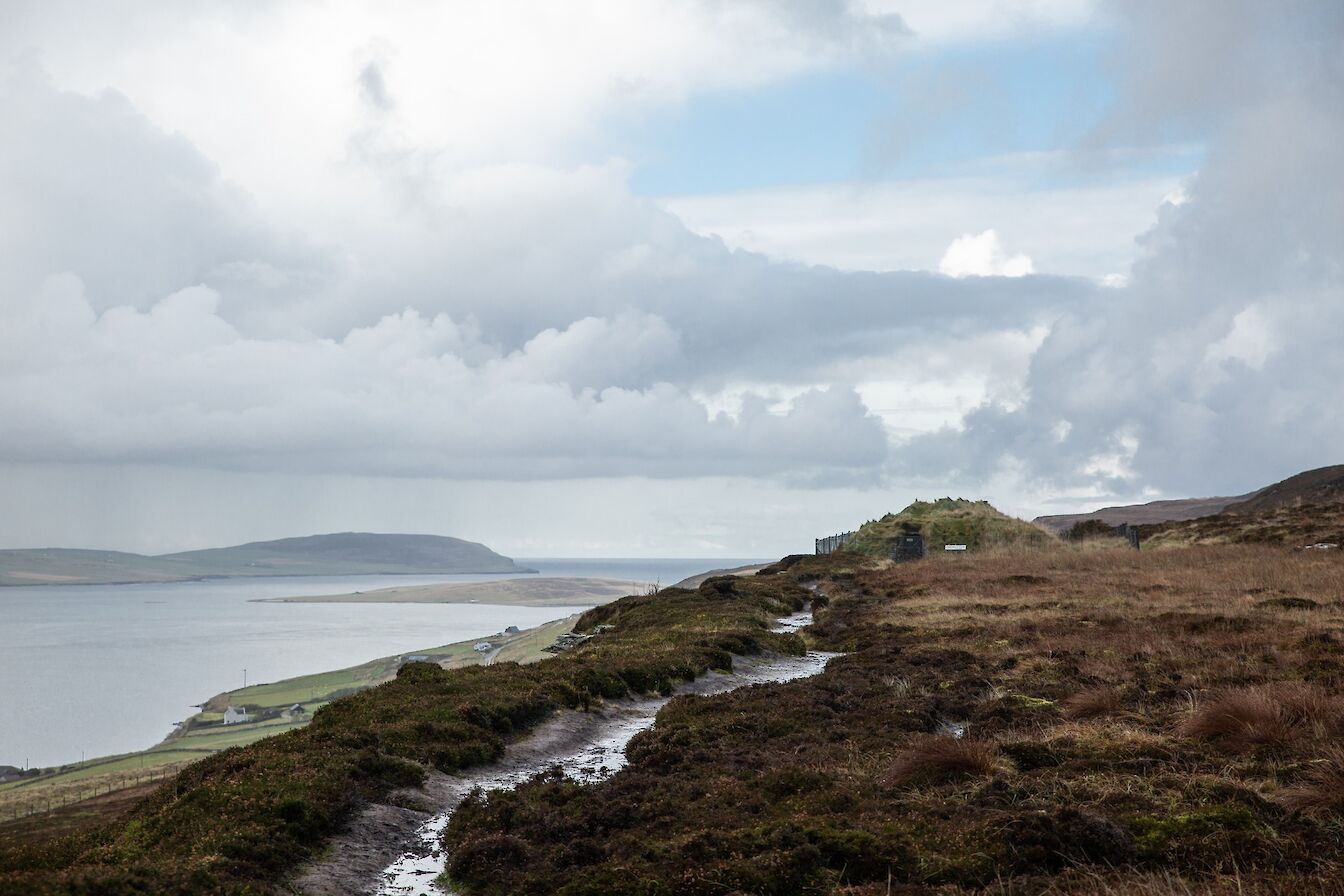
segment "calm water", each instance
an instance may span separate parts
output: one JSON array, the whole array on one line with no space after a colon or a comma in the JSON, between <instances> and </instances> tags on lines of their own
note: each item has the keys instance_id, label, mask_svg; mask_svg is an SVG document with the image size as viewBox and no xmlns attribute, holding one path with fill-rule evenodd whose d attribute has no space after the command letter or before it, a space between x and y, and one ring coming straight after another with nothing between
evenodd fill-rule
<instances>
[{"instance_id":1,"label":"calm water","mask_svg":"<svg viewBox=\"0 0 1344 896\"><path fill-rule=\"evenodd\" d=\"M487 581L514 577L499 575L258 578L168 584L0 587L0 764L47 766L150 747L212 695L241 686L245 668L249 685L350 666L375 658L493 634L510 625L529 627L577 612L578 608L497 606L484 604L293 604L252 602L259 598L347 592L410 584ZM747 560L530 560L518 561L551 576L592 576L631 581L634 590L647 581L668 584L711 568L747 564Z\"/></svg>"}]
</instances>

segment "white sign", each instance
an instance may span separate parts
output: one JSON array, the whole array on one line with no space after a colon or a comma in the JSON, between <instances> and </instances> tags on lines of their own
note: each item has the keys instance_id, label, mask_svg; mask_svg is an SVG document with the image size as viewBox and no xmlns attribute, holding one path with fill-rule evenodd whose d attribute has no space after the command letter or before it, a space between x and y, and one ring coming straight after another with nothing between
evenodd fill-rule
<instances>
[{"instance_id":1,"label":"white sign","mask_svg":"<svg viewBox=\"0 0 1344 896\"><path fill-rule=\"evenodd\" d=\"M967 551L967 545L963 544L947 544L945 547L945 551Z\"/></svg>"}]
</instances>

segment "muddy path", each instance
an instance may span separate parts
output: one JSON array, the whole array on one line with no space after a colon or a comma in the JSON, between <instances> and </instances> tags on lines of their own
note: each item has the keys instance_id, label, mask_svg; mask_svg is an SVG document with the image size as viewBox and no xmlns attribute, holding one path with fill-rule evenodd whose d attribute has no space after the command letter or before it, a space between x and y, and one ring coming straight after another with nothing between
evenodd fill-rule
<instances>
[{"instance_id":1,"label":"muddy path","mask_svg":"<svg viewBox=\"0 0 1344 896\"><path fill-rule=\"evenodd\" d=\"M625 764L624 748L635 734L653 726L657 712L673 698L661 697L610 701L590 712L559 711L527 738L509 746L500 762L452 776L432 771L424 788L394 792L386 802L368 805L331 844L325 859L306 868L293 884L294 891L309 896L343 896L356 893L383 896L452 896L436 883L446 860L440 848L440 834L463 797L478 788L487 790L514 787L541 772L558 765L571 779L590 784L608 777ZM735 658L732 674L710 672L678 689L676 695L722 693L750 685L788 681L819 674L836 654L813 652L801 657L774 655ZM810 611L779 620L776 631L795 631L811 623Z\"/></svg>"}]
</instances>

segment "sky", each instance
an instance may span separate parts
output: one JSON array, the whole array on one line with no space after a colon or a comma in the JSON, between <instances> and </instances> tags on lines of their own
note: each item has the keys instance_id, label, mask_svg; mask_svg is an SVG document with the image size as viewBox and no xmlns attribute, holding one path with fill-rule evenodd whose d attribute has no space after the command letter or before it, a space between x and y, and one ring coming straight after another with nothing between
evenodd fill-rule
<instances>
[{"instance_id":1,"label":"sky","mask_svg":"<svg viewBox=\"0 0 1344 896\"><path fill-rule=\"evenodd\" d=\"M513 556L778 556L924 497L977 496L1024 517L1155 498L1242 493L1305 469L1341 462L1344 311L1344 5L1334 2L1031 0L660 0L462 3L251 0L234 4L8 0L0 6L0 497L0 547L79 546L155 553L325 531L428 532L475 539Z\"/></svg>"}]
</instances>

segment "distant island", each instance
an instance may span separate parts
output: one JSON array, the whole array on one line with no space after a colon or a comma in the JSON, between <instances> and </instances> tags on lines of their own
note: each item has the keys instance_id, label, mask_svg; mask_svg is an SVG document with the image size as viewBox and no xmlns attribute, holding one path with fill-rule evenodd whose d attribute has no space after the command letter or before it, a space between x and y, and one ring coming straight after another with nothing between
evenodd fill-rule
<instances>
[{"instance_id":1,"label":"distant island","mask_svg":"<svg viewBox=\"0 0 1344 896\"><path fill-rule=\"evenodd\" d=\"M432 535L357 533L349 532L298 537L154 556L123 552L57 548L0 550L0 586L58 584L118 584L183 581L228 577L405 574L535 573L481 544L451 537Z\"/></svg>"}]
</instances>

